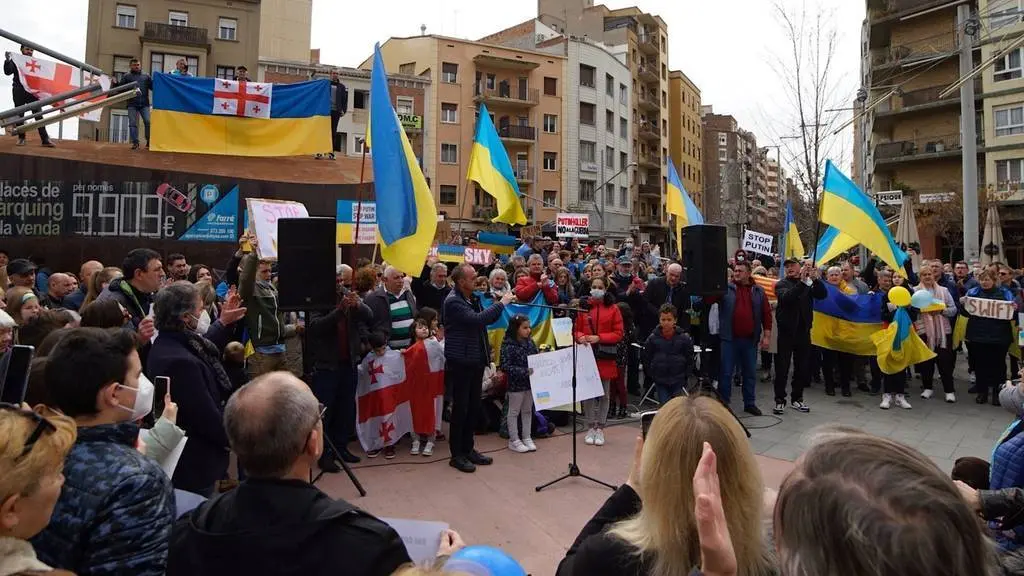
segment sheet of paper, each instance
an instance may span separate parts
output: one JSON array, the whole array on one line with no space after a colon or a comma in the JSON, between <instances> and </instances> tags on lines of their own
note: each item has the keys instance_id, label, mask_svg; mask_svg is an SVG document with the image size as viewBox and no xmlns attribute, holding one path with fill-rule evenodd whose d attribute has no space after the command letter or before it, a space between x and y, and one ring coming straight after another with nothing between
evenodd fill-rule
<instances>
[{"instance_id":1,"label":"sheet of paper","mask_svg":"<svg viewBox=\"0 0 1024 576\"><path fill-rule=\"evenodd\" d=\"M418 564L432 562L435 558L440 545L442 536L449 526L445 523L441 522L424 521L407 519L381 518L379 519L391 526L399 535L403 541L413 563Z\"/></svg>"},{"instance_id":2,"label":"sheet of paper","mask_svg":"<svg viewBox=\"0 0 1024 576\"><path fill-rule=\"evenodd\" d=\"M572 319L567 316L562 318L553 318L551 321L552 328L557 348L567 347L572 344Z\"/></svg>"},{"instance_id":3,"label":"sheet of paper","mask_svg":"<svg viewBox=\"0 0 1024 576\"><path fill-rule=\"evenodd\" d=\"M528 356L528 363L533 372L530 378L532 392L537 409L542 410L573 404L572 377L572 366L573 346L559 350ZM576 402L604 396L604 392L591 345L577 345L576 350Z\"/></svg>"}]
</instances>

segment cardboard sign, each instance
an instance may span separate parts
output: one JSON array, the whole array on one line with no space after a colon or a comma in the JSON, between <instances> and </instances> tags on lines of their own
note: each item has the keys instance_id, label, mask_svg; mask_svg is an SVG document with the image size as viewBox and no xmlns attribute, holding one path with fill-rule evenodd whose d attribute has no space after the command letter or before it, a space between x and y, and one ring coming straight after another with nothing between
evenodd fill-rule
<instances>
[{"instance_id":1,"label":"cardboard sign","mask_svg":"<svg viewBox=\"0 0 1024 576\"><path fill-rule=\"evenodd\" d=\"M486 266L492 262L493 258L493 254L490 249L476 248L471 248L467 247L464 251L464 261L469 264L475 265Z\"/></svg>"},{"instance_id":2,"label":"cardboard sign","mask_svg":"<svg viewBox=\"0 0 1024 576\"><path fill-rule=\"evenodd\" d=\"M589 238L589 215L580 213L559 213L556 217L556 237L565 238Z\"/></svg>"},{"instance_id":3,"label":"cardboard sign","mask_svg":"<svg viewBox=\"0 0 1024 576\"><path fill-rule=\"evenodd\" d=\"M255 234L258 241L257 251L260 259L278 259L278 249L277 240L278 236L277 221L282 218L308 218L309 214L305 206L299 202L249 198L246 199L249 222L249 229Z\"/></svg>"},{"instance_id":4,"label":"cardboard sign","mask_svg":"<svg viewBox=\"0 0 1024 576\"><path fill-rule=\"evenodd\" d=\"M1016 310L1013 302L972 297L965 297L963 300L964 309L972 316L994 319L1005 320L1012 320Z\"/></svg>"},{"instance_id":5,"label":"cardboard sign","mask_svg":"<svg viewBox=\"0 0 1024 576\"><path fill-rule=\"evenodd\" d=\"M764 234L750 230L746 230L744 236L741 250L743 250L765 255L772 255L773 237L768 234Z\"/></svg>"},{"instance_id":6,"label":"cardboard sign","mask_svg":"<svg viewBox=\"0 0 1024 576\"><path fill-rule=\"evenodd\" d=\"M360 206L359 201L345 200L338 200L336 210L337 244L341 245L358 244L375 244L377 240L376 209L376 203L371 201L363 201ZM353 238L356 233L357 224L358 220L358 238Z\"/></svg>"},{"instance_id":7,"label":"cardboard sign","mask_svg":"<svg viewBox=\"0 0 1024 576\"><path fill-rule=\"evenodd\" d=\"M528 365L534 371L530 377L531 391L538 409L548 409L572 404L572 346L560 350L528 356ZM591 345L576 345L577 387L576 399L578 402L603 396L604 392Z\"/></svg>"}]
</instances>

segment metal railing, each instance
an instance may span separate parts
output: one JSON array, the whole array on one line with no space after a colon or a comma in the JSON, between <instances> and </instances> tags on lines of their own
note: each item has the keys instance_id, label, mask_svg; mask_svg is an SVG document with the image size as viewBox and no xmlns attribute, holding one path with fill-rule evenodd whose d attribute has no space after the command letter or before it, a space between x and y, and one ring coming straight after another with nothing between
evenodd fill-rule
<instances>
[{"instance_id":1,"label":"metal railing","mask_svg":"<svg viewBox=\"0 0 1024 576\"><path fill-rule=\"evenodd\" d=\"M905 158L930 154L958 151L962 149L961 137L959 133L937 136L927 136L909 140L880 143L875 146L874 157L878 160Z\"/></svg>"},{"instance_id":2,"label":"metal railing","mask_svg":"<svg viewBox=\"0 0 1024 576\"><path fill-rule=\"evenodd\" d=\"M659 43L657 35L645 30L639 33L637 37L637 41L640 48L652 51L659 51Z\"/></svg>"},{"instance_id":3,"label":"metal railing","mask_svg":"<svg viewBox=\"0 0 1024 576\"><path fill-rule=\"evenodd\" d=\"M498 133L499 137L532 141L536 139L536 128L531 126L512 125L498 127Z\"/></svg>"},{"instance_id":4,"label":"metal railing","mask_svg":"<svg viewBox=\"0 0 1024 576\"><path fill-rule=\"evenodd\" d=\"M540 95L539 89L533 88L522 89L518 87L500 84L493 88L489 88L482 82L475 86L474 97L478 100L496 100L504 102L528 104L533 105L539 103Z\"/></svg>"},{"instance_id":5,"label":"metal railing","mask_svg":"<svg viewBox=\"0 0 1024 576\"><path fill-rule=\"evenodd\" d=\"M654 184L638 184L639 194L644 195L661 196L661 186Z\"/></svg>"},{"instance_id":6,"label":"metal railing","mask_svg":"<svg viewBox=\"0 0 1024 576\"><path fill-rule=\"evenodd\" d=\"M518 182L532 182L534 178L535 171L533 167L523 167L514 167L513 172Z\"/></svg>"},{"instance_id":7,"label":"metal railing","mask_svg":"<svg viewBox=\"0 0 1024 576\"><path fill-rule=\"evenodd\" d=\"M657 124L653 122L646 121L640 123L639 131L641 135L653 135L658 138L662 137L661 136L661 131Z\"/></svg>"},{"instance_id":8,"label":"metal railing","mask_svg":"<svg viewBox=\"0 0 1024 576\"><path fill-rule=\"evenodd\" d=\"M907 63L943 55L950 55L956 52L959 48L956 30L951 28L947 33L915 41L874 50L872 54L872 64L878 66Z\"/></svg>"},{"instance_id":9,"label":"metal railing","mask_svg":"<svg viewBox=\"0 0 1024 576\"><path fill-rule=\"evenodd\" d=\"M160 22L145 22L142 38L147 41L167 42L177 44L183 44L205 46L209 44L207 29L195 27L173 25Z\"/></svg>"},{"instance_id":10,"label":"metal railing","mask_svg":"<svg viewBox=\"0 0 1024 576\"><path fill-rule=\"evenodd\" d=\"M638 73L642 76L646 75L651 76L657 78L659 73L654 66L644 62L640 62L638 65Z\"/></svg>"}]
</instances>

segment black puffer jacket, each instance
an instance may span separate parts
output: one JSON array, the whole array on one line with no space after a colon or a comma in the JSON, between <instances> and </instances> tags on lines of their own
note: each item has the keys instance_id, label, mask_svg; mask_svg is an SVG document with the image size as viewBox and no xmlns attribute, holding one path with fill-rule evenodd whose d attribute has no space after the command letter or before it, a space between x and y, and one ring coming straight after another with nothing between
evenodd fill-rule
<instances>
[{"instance_id":1,"label":"black puffer jacket","mask_svg":"<svg viewBox=\"0 0 1024 576\"><path fill-rule=\"evenodd\" d=\"M690 336L677 326L671 338L666 338L659 327L655 328L648 337L644 346L643 363L645 371L650 378L659 385L671 388L677 385L685 386L690 372L693 356L693 342Z\"/></svg>"}]
</instances>

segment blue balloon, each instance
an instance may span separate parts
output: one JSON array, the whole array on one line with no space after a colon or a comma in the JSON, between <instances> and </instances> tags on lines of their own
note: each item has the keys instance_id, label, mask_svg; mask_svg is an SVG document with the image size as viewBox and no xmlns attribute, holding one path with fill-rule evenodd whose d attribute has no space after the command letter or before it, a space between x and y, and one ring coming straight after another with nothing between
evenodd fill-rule
<instances>
[{"instance_id":1,"label":"blue balloon","mask_svg":"<svg viewBox=\"0 0 1024 576\"><path fill-rule=\"evenodd\" d=\"M921 309L928 307L934 303L934 298L930 291L926 290L917 290L912 296L911 301L911 305L916 308Z\"/></svg>"},{"instance_id":2,"label":"blue balloon","mask_svg":"<svg viewBox=\"0 0 1024 576\"><path fill-rule=\"evenodd\" d=\"M526 576L526 572L515 559L500 549L490 546L475 545L466 547L453 554L445 565L445 570L460 571L477 576Z\"/></svg>"}]
</instances>

